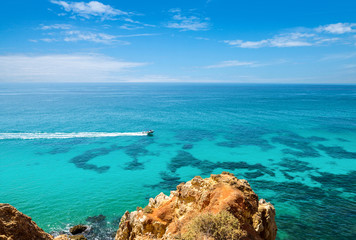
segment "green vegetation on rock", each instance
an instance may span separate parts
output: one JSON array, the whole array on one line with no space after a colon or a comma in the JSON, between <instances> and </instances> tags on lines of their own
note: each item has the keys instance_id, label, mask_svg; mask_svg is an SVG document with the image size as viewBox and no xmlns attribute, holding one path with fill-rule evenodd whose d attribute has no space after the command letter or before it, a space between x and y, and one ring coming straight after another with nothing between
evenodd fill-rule
<instances>
[{"instance_id":1,"label":"green vegetation on rock","mask_svg":"<svg viewBox=\"0 0 356 240\"><path fill-rule=\"evenodd\" d=\"M195 218L189 223L187 227L187 231L182 235L181 240L189 240L206 239L223 240L230 239L232 240L239 239L246 236L247 234L246 232L241 230L239 221L232 214L227 211L222 211L217 214L206 213Z\"/></svg>"}]
</instances>

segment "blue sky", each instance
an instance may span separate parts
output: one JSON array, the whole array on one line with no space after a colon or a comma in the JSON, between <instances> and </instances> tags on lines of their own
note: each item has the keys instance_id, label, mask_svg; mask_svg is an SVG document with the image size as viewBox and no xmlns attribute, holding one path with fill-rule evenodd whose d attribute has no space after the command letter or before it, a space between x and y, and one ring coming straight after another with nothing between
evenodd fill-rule
<instances>
[{"instance_id":1,"label":"blue sky","mask_svg":"<svg viewBox=\"0 0 356 240\"><path fill-rule=\"evenodd\" d=\"M218 0L123 1L115 0L85 1L49 0L13 0L2 2L0 12L0 82L226 82L249 83L356 83L356 1L351 0L323 1L278 1L252 0L248 1Z\"/></svg>"}]
</instances>

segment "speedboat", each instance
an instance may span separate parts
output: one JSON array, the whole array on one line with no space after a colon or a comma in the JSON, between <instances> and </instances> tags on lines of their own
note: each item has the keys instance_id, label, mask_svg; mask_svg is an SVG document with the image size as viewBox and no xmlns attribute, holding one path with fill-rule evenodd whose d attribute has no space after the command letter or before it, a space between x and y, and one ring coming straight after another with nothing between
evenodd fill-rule
<instances>
[{"instance_id":1,"label":"speedboat","mask_svg":"<svg viewBox=\"0 0 356 240\"><path fill-rule=\"evenodd\" d=\"M148 136L153 136L154 130L150 130L145 132L147 135Z\"/></svg>"}]
</instances>

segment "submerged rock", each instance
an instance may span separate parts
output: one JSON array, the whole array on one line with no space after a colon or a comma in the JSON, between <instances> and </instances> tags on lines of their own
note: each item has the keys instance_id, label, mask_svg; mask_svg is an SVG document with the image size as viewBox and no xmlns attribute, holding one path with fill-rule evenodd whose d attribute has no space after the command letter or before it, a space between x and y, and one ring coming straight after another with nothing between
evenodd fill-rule
<instances>
[{"instance_id":1,"label":"submerged rock","mask_svg":"<svg viewBox=\"0 0 356 240\"><path fill-rule=\"evenodd\" d=\"M3 240L52 240L53 238L52 236L45 232L39 227L37 225L30 217L20 212L14 207L8 204L4 204L0 203L0 239Z\"/></svg>"},{"instance_id":2,"label":"submerged rock","mask_svg":"<svg viewBox=\"0 0 356 240\"><path fill-rule=\"evenodd\" d=\"M88 222L95 223L100 223L105 221L106 218L107 217L101 214L100 215L89 217L85 220Z\"/></svg>"},{"instance_id":3,"label":"submerged rock","mask_svg":"<svg viewBox=\"0 0 356 240\"><path fill-rule=\"evenodd\" d=\"M78 225L71 227L70 230L69 230L71 234L75 235L76 234L83 233L88 227L84 225Z\"/></svg>"},{"instance_id":4,"label":"submerged rock","mask_svg":"<svg viewBox=\"0 0 356 240\"><path fill-rule=\"evenodd\" d=\"M253 191L247 181L238 179L232 174L224 172L219 175L213 175L209 178L203 179L199 176L194 178L186 183L182 183L177 186L177 190L171 192L170 197L162 193L153 199L151 198L148 205L143 209L138 207L138 211L130 212L127 211L121 219L115 240L155 239L257 239L273 240L276 238L277 228L275 221L275 210L272 204L268 203L262 199L258 202L258 197Z\"/></svg>"}]
</instances>

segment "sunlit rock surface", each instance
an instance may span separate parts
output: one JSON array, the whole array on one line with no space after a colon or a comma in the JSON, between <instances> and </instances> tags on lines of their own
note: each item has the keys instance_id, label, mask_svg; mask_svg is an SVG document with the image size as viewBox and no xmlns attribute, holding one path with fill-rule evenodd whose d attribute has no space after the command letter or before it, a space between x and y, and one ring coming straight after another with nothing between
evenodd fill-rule
<instances>
[{"instance_id":1,"label":"sunlit rock surface","mask_svg":"<svg viewBox=\"0 0 356 240\"><path fill-rule=\"evenodd\" d=\"M276 238L277 228L275 221L275 210L272 204L268 203L262 199L259 201L257 196L253 191L247 181L238 179L232 174L225 172L219 175L213 175L209 178L203 179L198 176L187 182L177 186L177 190L171 192L170 196L167 196L162 193L149 200L149 204L143 209L139 208L133 212L126 212L122 218L115 239L116 240L153 239L217 239L212 232L196 232L196 236L192 238L190 233L194 227L197 218L204 219L204 216L213 216L218 215L224 212L236 219L237 224L235 234L229 239L261 239L272 240Z\"/></svg>"},{"instance_id":2,"label":"sunlit rock surface","mask_svg":"<svg viewBox=\"0 0 356 240\"><path fill-rule=\"evenodd\" d=\"M0 204L0 239L3 240L52 240L53 238L52 236L45 232L39 227L37 225L30 217L20 212L12 206L8 204Z\"/></svg>"}]
</instances>

